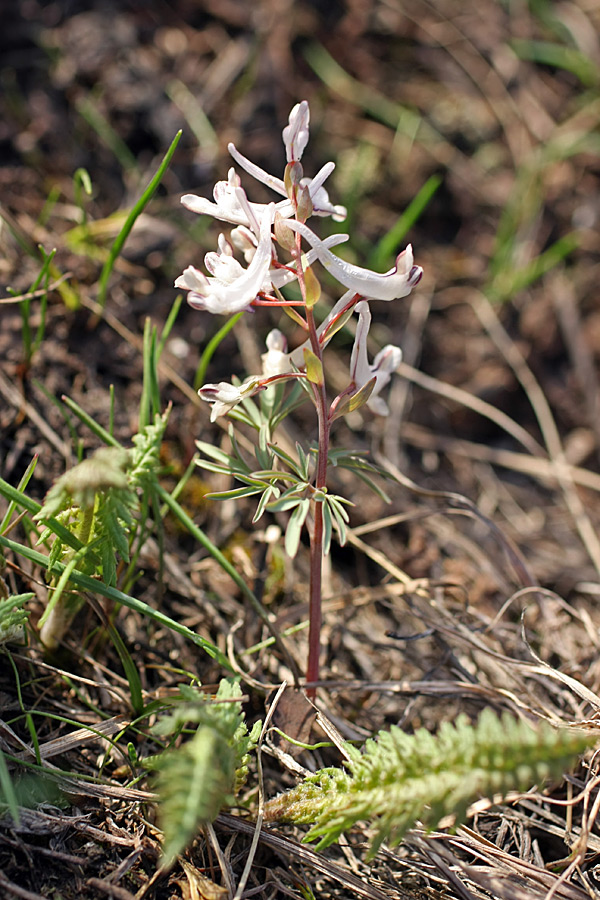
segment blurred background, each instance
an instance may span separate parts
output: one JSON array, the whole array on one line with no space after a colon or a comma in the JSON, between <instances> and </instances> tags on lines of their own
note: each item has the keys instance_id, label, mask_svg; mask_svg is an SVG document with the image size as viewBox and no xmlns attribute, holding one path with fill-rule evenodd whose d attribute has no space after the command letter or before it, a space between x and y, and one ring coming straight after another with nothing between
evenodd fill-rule
<instances>
[{"instance_id":1,"label":"blurred background","mask_svg":"<svg viewBox=\"0 0 600 900\"><path fill-rule=\"evenodd\" d=\"M51 295L43 346L24 366L20 312L10 305L1 307L0 358L7 375L23 377L33 399L40 381L51 394L84 392L90 413L102 415L109 384L116 384L118 421L129 432L139 390L139 352L107 326L90 327L99 273L109 247L179 129L184 134L157 194L137 224L111 277L106 311L139 340L146 316L163 323L174 301L173 281L189 262L201 266L204 251L215 246L217 226L180 208L179 196L189 191L211 197L214 181L227 177L229 140L264 168L279 175L285 162L280 132L294 103L307 98L311 109L311 139L303 161L308 175L332 158L338 167L327 184L333 202L347 205L350 242L337 252L383 272L409 240L426 275L411 299L374 306L373 351L390 340L403 346L404 367L391 392L392 416L387 421L358 417L347 426L430 487L461 490L499 517L530 553L540 577L556 587L568 567L555 549L573 548L570 562L595 579L600 559L591 563L568 517L554 509L556 483L537 460L565 451L569 462L597 471L600 426L596 359L600 353L599 236L600 3L590 0L560 3L527 0L351 0L340 2L214 0L163 2L46 2L22 0L5 6L0 35L0 201L2 214L0 278L4 290L26 292L39 272L40 250L56 248L54 278L70 275ZM183 306L168 348L172 370L191 386L201 350L221 323ZM266 332L280 319L257 318L226 342L210 369L209 380L227 379L259 357ZM168 383L165 391L178 404L171 428L184 460L193 452L192 437L207 426L208 412ZM15 409L4 413L4 450L17 470ZM340 335L337 383L344 385L351 335ZM269 192L244 178L253 199L266 199ZM19 433L18 446L35 447L40 435ZM593 516L598 503L594 480L585 501ZM336 224L323 220L323 235ZM334 284L323 281L335 301Z\"/></svg>"}]
</instances>

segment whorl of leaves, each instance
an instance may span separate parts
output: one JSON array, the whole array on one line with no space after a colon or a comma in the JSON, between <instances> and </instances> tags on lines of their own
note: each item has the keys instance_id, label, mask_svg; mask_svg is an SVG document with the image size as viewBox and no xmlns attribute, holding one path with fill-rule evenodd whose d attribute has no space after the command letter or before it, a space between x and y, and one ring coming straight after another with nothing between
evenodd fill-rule
<instances>
[{"instance_id":1,"label":"whorl of leaves","mask_svg":"<svg viewBox=\"0 0 600 900\"><path fill-rule=\"evenodd\" d=\"M160 821L164 833L163 854L163 866L169 866L191 841L202 824L212 822L224 806L232 803L236 793L245 782L249 755L256 743L260 729L258 722L249 734L246 726L240 700L242 693L238 683L232 680L222 679L214 701L192 688L180 685L180 692L185 702L177 706L172 715L161 720L154 729L156 733L167 734L179 732L185 724L194 723L197 727L193 737L176 749L166 751L156 758Z\"/></svg>"},{"instance_id":2,"label":"whorl of leaves","mask_svg":"<svg viewBox=\"0 0 600 900\"><path fill-rule=\"evenodd\" d=\"M71 468L58 478L48 493L42 508L35 518L39 520L57 515L68 507L74 505L84 509L93 507L98 492L109 492L115 490L126 491L128 487L127 469L129 462L129 454L125 449L114 447L101 447L88 458Z\"/></svg>"},{"instance_id":3,"label":"whorl of leaves","mask_svg":"<svg viewBox=\"0 0 600 900\"><path fill-rule=\"evenodd\" d=\"M372 821L376 833L369 852L373 857L383 840L396 845L409 828L420 822L428 829L434 829L443 817L453 815L457 825L464 821L469 804L480 798L506 794L512 790L526 790L548 778L559 777L593 741L589 734L570 729L555 729L543 723L536 729L507 715L498 718L491 710L484 710L475 726L464 716L459 716L454 724L444 723L435 736L421 728L411 736L396 727L367 742L361 754L353 749L345 769L331 767L316 772L292 790L267 803L267 818L313 825L305 840L319 839L318 849L327 846L359 821Z\"/></svg>"},{"instance_id":4,"label":"whorl of leaves","mask_svg":"<svg viewBox=\"0 0 600 900\"><path fill-rule=\"evenodd\" d=\"M86 574L95 574L100 565L105 583L114 584L116 580L115 550L127 561L129 553L129 535L134 525L133 513L138 507L137 496L129 485L128 469L130 458L128 450L104 446L86 459L63 474L48 492L43 506L35 518L41 520L54 516L63 524L70 528L86 547L78 562L78 568ZM40 537L40 543L54 536L53 544L49 557L49 565L61 560L65 561L72 556L72 549L64 545L51 529L47 528ZM90 525L89 530L84 526L87 521Z\"/></svg>"}]
</instances>

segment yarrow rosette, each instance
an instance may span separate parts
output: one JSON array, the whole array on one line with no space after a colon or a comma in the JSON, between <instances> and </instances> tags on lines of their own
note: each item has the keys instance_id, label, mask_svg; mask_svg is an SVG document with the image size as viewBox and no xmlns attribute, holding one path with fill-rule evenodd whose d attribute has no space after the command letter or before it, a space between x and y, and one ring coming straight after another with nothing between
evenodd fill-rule
<instances>
[{"instance_id":1,"label":"yarrow rosette","mask_svg":"<svg viewBox=\"0 0 600 900\"><path fill-rule=\"evenodd\" d=\"M392 345L385 346L370 365L367 354L367 340L371 317L368 300L390 301L405 297L421 279L422 269L414 264L411 244L397 256L395 266L383 275L346 262L334 254L330 248L349 239L347 234L334 234L322 241L305 222L312 216L331 216L334 221L344 221L346 208L331 204L324 183L336 166L328 161L313 178L304 177L300 161L309 138L309 105L304 100L293 108L282 134L287 160L283 181L248 160L230 143L227 150L242 169L284 199L264 205L250 201L234 168L229 169L228 180L216 183L213 193L214 202L190 193L183 196L181 203L190 210L235 225L228 238L220 234L217 251L206 253L204 261L208 276L190 264L177 279L174 286L188 291L188 302L194 308L226 316L264 305L286 307L295 321L307 330L308 340L289 354L283 334L273 330L267 338L267 352L262 356L263 371L238 386L224 382L203 385L198 394L212 404L211 421L229 412L236 404L278 380L311 377L307 372L307 352L322 351L341 323L355 311L359 314L351 360L349 387L331 404L330 415L332 419L348 410L348 399L358 395L376 414L387 415L388 407L379 394L401 361L401 349ZM310 326L291 307L311 308L318 297L318 281L307 273L316 260L347 290L312 336ZM300 285L303 301L285 301L280 290L296 280ZM292 259L285 263L278 258L283 249ZM310 246L308 252L301 252L301 238ZM245 266L234 255L236 251L244 259ZM317 295L311 295L311 283Z\"/></svg>"}]
</instances>

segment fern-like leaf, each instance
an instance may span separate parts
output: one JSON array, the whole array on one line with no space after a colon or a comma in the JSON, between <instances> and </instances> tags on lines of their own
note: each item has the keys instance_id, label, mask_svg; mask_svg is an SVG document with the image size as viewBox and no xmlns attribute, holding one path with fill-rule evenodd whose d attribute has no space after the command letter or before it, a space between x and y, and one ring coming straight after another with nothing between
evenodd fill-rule
<instances>
[{"instance_id":1,"label":"fern-like leaf","mask_svg":"<svg viewBox=\"0 0 600 900\"><path fill-rule=\"evenodd\" d=\"M192 739L176 750L164 754L160 763L158 786L161 820L165 836L163 850L163 866L169 866L188 844L201 824L214 821L224 803L231 802L235 774L234 751L216 730L208 726L200 726Z\"/></svg>"},{"instance_id":2,"label":"fern-like leaf","mask_svg":"<svg viewBox=\"0 0 600 900\"><path fill-rule=\"evenodd\" d=\"M129 481L130 486L143 488L155 482L160 465L160 450L170 411L170 407L161 415L156 413L153 423L145 426L132 439L134 447L130 450Z\"/></svg>"},{"instance_id":3,"label":"fern-like leaf","mask_svg":"<svg viewBox=\"0 0 600 900\"><path fill-rule=\"evenodd\" d=\"M26 594L13 595L0 600L0 644L22 640L24 635L24 626L29 616L29 612L23 608L26 603L34 597L34 593L24 593Z\"/></svg>"},{"instance_id":4,"label":"fern-like leaf","mask_svg":"<svg viewBox=\"0 0 600 900\"><path fill-rule=\"evenodd\" d=\"M363 753L347 761L347 769L330 768L314 773L294 789L267 803L267 818L313 825L305 840L319 839L318 849L328 845L359 821L372 820L376 831L369 853L373 857L382 842L399 843L406 831L419 821L428 829L434 829L443 817L453 815L456 825L464 821L469 805L479 798L503 795L512 790L526 790L550 777L559 777L595 739L589 735L572 729L555 729L543 723L536 729L507 715L498 718L491 710L485 710L475 725L470 724L466 716L460 716L454 724L444 723L435 736L421 728L412 736L395 727L366 742Z\"/></svg>"},{"instance_id":5,"label":"fern-like leaf","mask_svg":"<svg viewBox=\"0 0 600 900\"><path fill-rule=\"evenodd\" d=\"M199 690L181 685L180 692L183 702L176 706L172 714L158 723L155 732L168 734L180 731L184 724L192 722L198 725L193 737L178 748L164 753L155 760L158 771L158 788L160 819L164 834L163 865L168 867L191 841L201 825L212 822L224 806L232 803L237 792L245 782L249 755L258 738L260 722L249 733L246 726L240 700L242 693L238 683L232 680L222 679L214 701L209 699Z\"/></svg>"}]
</instances>

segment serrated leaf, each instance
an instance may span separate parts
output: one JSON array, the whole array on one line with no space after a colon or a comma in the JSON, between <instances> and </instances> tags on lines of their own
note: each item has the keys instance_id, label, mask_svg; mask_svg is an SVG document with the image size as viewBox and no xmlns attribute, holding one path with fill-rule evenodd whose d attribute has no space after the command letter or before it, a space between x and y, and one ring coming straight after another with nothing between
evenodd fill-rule
<instances>
[{"instance_id":1,"label":"serrated leaf","mask_svg":"<svg viewBox=\"0 0 600 900\"><path fill-rule=\"evenodd\" d=\"M515 719L508 715L498 716L490 709L485 709L474 726L463 714L453 723L444 722L435 736L422 728L409 735L396 726L367 741L362 753L348 760L346 769L329 768L313 774L295 788L267 803L267 817L314 825L305 839L319 839L318 848L325 847L360 820L372 821L375 835L368 854L371 858L384 840L395 846L418 820L428 829L434 829L444 816L454 816L456 825L464 821L469 805L482 797L527 790L547 778L560 776L586 748L595 744L595 735L569 728L555 729L543 722L535 730L527 722Z\"/></svg>"},{"instance_id":2,"label":"serrated leaf","mask_svg":"<svg viewBox=\"0 0 600 900\"><path fill-rule=\"evenodd\" d=\"M0 601L0 644L18 640L19 642L23 637L23 628L28 619L30 612L24 609L23 606L35 596L32 592L18 595L11 595Z\"/></svg>"},{"instance_id":3,"label":"serrated leaf","mask_svg":"<svg viewBox=\"0 0 600 900\"><path fill-rule=\"evenodd\" d=\"M199 725L193 738L179 747L154 758L153 762L158 771L159 812L164 833L163 866L170 865L192 840L201 824L214 821L223 806L232 802L235 793L243 784L247 773L248 753L256 744L261 726L257 722L249 735L245 722L241 705L242 693L238 682L223 678L213 701L200 689L184 685L179 687L181 697L184 702L175 706L172 713L161 720L153 727L154 734L177 734L186 723L194 722Z\"/></svg>"}]
</instances>

